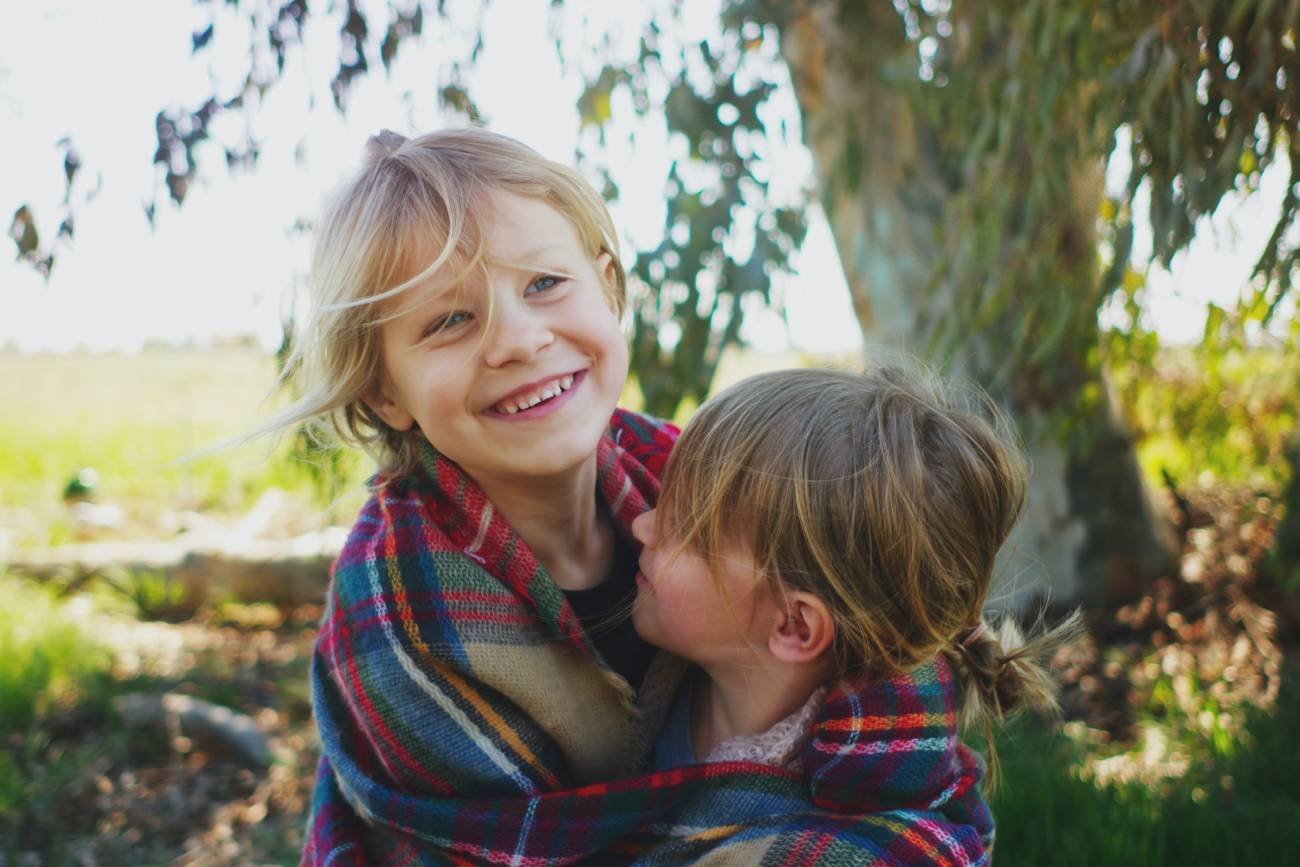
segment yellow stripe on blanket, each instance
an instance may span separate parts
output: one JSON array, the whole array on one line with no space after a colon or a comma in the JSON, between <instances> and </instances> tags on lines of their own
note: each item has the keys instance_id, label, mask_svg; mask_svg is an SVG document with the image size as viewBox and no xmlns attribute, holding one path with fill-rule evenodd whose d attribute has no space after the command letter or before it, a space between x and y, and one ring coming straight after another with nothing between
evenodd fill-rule
<instances>
[{"instance_id":1,"label":"yellow stripe on blanket","mask_svg":"<svg viewBox=\"0 0 1300 867\"><path fill-rule=\"evenodd\" d=\"M471 685L470 681L436 658L419 634L419 630L411 611L398 565L395 547L395 535L389 534L385 541L385 560L397 607L398 617L403 629L422 659L452 686L479 714L492 727L492 733L507 745L536 771L547 784L554 785L558 782L553 774L509 725L481 696Z\"/></svg>"}]
</instances>

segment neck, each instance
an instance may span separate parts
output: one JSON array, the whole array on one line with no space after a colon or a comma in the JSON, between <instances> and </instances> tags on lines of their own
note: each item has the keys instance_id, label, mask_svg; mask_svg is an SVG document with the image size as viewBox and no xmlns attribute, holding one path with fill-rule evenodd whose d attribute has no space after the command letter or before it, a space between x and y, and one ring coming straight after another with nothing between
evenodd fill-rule
<instances>
[{"instance_id":1,"label":"neck","mask_svg":"<svg viewBox=\"0 0 1300 867\"><path fill-rule=\"evenodd\" d=\"M608 571L614 550L614 528L605 510L598 506L596 494L596 459L594 455L576 469L554 476L530 479L474 478L493 505L527 544L560 588L567 590L587 589L601 582Z\"/></svg>"},{"instance_id":2,"label":"neck","mask_svg":"<svg viewBox=\"0 0 1300 867\"><path fill-rule=\"evenodd\" d=\"M692 737L697 759L702 760L721 742L733 737L756 734L766 731L804 705L816 688L826 681L827 673L821 665L791 665L769 660L741 668L705 667L692 695Z\"/></svg>"}]
</instances>

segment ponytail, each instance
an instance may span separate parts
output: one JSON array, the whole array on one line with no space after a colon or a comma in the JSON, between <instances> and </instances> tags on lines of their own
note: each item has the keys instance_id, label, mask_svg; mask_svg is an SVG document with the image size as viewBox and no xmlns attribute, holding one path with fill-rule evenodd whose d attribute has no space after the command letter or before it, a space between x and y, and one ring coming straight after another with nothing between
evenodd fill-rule
<instances>
[{"instance_id":1,"label":"ponytail","mask_svg":"<svg viewBox=\"0 0 1300 867\"><path fill-rule=\"evenodd\" d=\"M395 153L409 141L405 136L387 129L383 129L378 133L369 137L366 143L364 154L364 164L368 167L374 166Z\"/></svg>"},{"instance_id":2,"label":"ponytail","mask_svg":"<svg viewBox=\"0 0 1300 867\"><path fill-rule=\"evenodd\" d=\"M990 790L996 785L998 762L993 736L993 723L1004 721L1026 706L1050 714L1059 713L1058 684L1046 666L1059 649L1080 636L1084 629L1081 613L1077 609L1055 626L1035 629L1033 634L1025 635L1013 617L1002 617L996 626L983 621L945 651L957 671L963 690L960 717L962 727L982 727L987 744Z\"/></svg>"}]
</instances>

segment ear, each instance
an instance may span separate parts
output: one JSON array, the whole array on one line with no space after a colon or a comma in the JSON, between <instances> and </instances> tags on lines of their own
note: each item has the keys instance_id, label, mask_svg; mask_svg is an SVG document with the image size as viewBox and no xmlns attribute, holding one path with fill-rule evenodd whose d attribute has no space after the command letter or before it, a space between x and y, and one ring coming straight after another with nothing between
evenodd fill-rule
<instances>
[{"instance_id":1,"label":"ear","mask_svg":"<svg viewBox=\"0 0 1300 867\"><path fill-rule=\"evenodd\" d=\"M409 430L414 425L414 418L396 399L392 386L387 381L387 377L382 375L362 395L362 401L388 426L399 431Z\"/></svg>"},{"instance_id":2,"label":"ear","mask_svg":"<svg viewBox=\"0 0 1300 867\"><path fill-rule=\"evenodd\" d=\"M779 613L769 637L768 647L773 656L784 662L795 664L805 664L817 661L831 646L834 636L834 623L829 610L825 603L814 594L802 591L786 593L784 612Z\"/></svg>"},{"instance_id":3,"label":"ear","mask_svg":"<svg viewBox=\"0 0 1300 867\"><path fill-rule=\"evenodd\" d=\"M608 284L614 279L614 261L612 253L607 250L602 250L596 258L596 269L602 280Z\"/></svg>"},{"instance_id":4,"label":"ear","mask_svg":"<svg viewBox=\"0 0 1300 867\"><path fill-rule=\"evenodd\" d=\"M604 250L596 256L595 266L603 284L612 297L616 287L616 268L614 256L610 251Z\"/></svg>"}]
</instances>

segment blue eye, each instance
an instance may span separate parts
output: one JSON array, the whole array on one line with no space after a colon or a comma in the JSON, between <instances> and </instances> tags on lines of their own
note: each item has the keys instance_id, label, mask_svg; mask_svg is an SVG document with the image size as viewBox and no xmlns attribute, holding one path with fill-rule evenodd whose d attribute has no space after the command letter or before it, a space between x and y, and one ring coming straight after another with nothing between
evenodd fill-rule
<instances>
[{"instance_id":1,"label":"blue eye","mask_svg":"<svg viewBox=\"0 0 1300 867\"><path fill-rule=\"evenodd\" d=\"M470 320L471 314L461 311L456 311L439 317L429 324L425 331L425 337L432 336L461 324Z\"/></svg>"},{"instance_id":2,"label":"blue eye","mask_svg":"<svg viewBox=\"0 0 1300 867\"><path fill-rule=\"evenodd\" d=\"M551 275L542 275L535 279L526 289L525 295L537 294L551 289L563 282L563 278Z\"/></svg>"}]
</instances>

